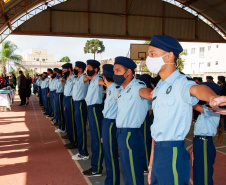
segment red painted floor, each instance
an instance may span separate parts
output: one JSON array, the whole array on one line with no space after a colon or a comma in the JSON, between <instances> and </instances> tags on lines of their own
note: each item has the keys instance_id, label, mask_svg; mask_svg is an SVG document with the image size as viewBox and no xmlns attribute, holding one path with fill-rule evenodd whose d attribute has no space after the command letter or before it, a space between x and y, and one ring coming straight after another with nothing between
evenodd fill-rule
<instances>
[{"instance_id":1,"label":"red painted floor","mask_svg":"<svg viewBox=\"0 0 226 185\"><path fill-rule=\"evenodd\" d=\"M41 108L38 103L37 97L33 96L30 99L30 105L25 107L18 107L19 99L17 95L14 104L12 107L12 111L3 112L3 108L0 108L0 185L83 185L87 183L80 171L63 145L61 138L54 132L54 128L50 126L50 123L41 112Z\"/></svg>"}]
</instances>

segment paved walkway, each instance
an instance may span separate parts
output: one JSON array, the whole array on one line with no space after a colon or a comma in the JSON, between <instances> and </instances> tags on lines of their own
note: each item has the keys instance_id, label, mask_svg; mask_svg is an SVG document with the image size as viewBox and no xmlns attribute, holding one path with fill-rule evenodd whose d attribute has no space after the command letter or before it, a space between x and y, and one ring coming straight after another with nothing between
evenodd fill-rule
<instances>
[{"instance_id":1,"label":"paved walkway","mask_svg":"<svg viewBox=\"0 0 226 185\"><path fill-rule=\"evenodd\" d=\"M0 108L0 184L3 185L85 185L87 183L79 169L71 158L70 153L65 148L59 135L54 132L54 128L50 126L49 120L45 118L42 113L36 97L32 96L30 101L30 105L25 107L18 107L19 101L18 96L17 96L11 111L6 112L2 112L3 108Z\"/></svg>"},{"instance_id":2,"label":"paved walkway","mask_svg":"<svg viewBox=\"0 0 226 185\"><path fill-rule=\"evenodd\" d=\"M62 141L58 134L54 132L55 128L50 126L50 123L41 112L41 108L38 103L37 97L32 96L30 100L30 105L25 107L18 107L19 100L17 95L13 106L12 107L12 111L4 112L2 107L0 107L0 185L75 185L96 184L103 185L106 177L105 165L103 164L104 169L102 177L92 177L88 179L82 175L81 171L90 168L90 160L75 162L71 159L71 155L77 153L77 149L70 150L66 150L63 145L68 140ZM225 142L223 146L215 145L218 147L216 161L214 167L214 185L224 185L226 181L225 171L226 173L226 156L225 151L226 147ZM192 146L191 132L186 141L186 146L189 151ZM91 155L90 134L88 130L87 134L88 138L88 150ZM122 174L121 175L121 185L124 185ZM144 176L145 181L145 185L147 185L147 176ZM192 177L189 184L193 184Z\"/></svg>"}]
</instances>

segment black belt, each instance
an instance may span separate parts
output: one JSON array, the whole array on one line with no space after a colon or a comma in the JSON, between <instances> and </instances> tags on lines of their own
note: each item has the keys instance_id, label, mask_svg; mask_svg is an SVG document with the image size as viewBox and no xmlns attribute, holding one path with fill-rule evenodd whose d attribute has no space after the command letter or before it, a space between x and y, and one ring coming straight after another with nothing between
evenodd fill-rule
<instances>
[{"instance_id":1,"label":"black belt","mask_svg":"<svg viewBox=\"0 0 226 185\"><path fill-rule=\"evenodd\" d=\"M193 136L196 138L203 140L209 140L207 139L212 138L212 136Z\"/></svg>"}]
</instances>

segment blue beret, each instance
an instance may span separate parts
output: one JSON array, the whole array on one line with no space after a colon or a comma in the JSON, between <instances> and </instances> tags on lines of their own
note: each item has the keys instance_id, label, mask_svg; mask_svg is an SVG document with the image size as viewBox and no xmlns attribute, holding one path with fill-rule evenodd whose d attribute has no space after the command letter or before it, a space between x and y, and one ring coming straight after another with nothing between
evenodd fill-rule
<instances>
[{"instance_id":1,"label":"blue beret","mask_svg":"<svg viewBox=\"0 0 226 185\"><path fill-rule=\"evenodd\" d=\"M52 70L57 71L58 68L55 68Z\"/></svg>"},{"instance_id":2,"label":"blue beret","mask_svg":"<svg viewBox=\"0 0 226 185\"><path fill-rule=\"evenodd\" d=\"M98 67L100 66L100 62L99 62L96 60L87 60L87 65L94 65Z\"/></svg>"},{"instance_id":3,"label":"blue beret","mask_svg":"<svg viewBox=\"0 0 226 185\"><path fill-rule=\"evenodd\" d=\"M225 77L223 76L218 76L218 80L223 81L225 81Z\"/></svg>"},{"instance_id":4,"label":"blue beret","mask_svg":"<svg viewBox=\"0 0 226 185\"><path fill-rule=\"evenodd\" d=\"M62 73L62 70L61 70L57 68L56 72L58 73Z\"/></svg>"},{"instance_id":5,"label":"blue beret","mask_svg":"<svg viewBox=\"0 0 226 185\"><path fill-rule=\"evenodd\" d=\"M67 69L72 68L72 64L70 63L66 63L63 65L62 66L63 69Z\"/></svg>"},{"instance_id":6,"label":"blue beret","mask_svg":"<svg viewBox=\"0 0 226 185\"><path fill-rule=\"evenodd\" d=\"M84 71L86 67L86 64L85 63L80 61L76 61L75 63L75 67L76 66L83 69Z\"/></svg>"},{"instance_id":7,"label":"blue beret","mask_svg":"<svg viewBox=\"0 0 226 185\"><path fill-rule=\"evenodd\" d=\"M183 50L183 49L179 42L173 37L165 35L153 35L151 40L150 45L161 49L169 52L173 52L174 54L179 55Z\"/></svg>"},{"instance_id":8,"label":"blue beret","mask_svg":"<svg viewBox=\"0 0 226 185\"><path fill-rule=\"evenodd\" d=\"M150 75L146 74L143 74L141 75L137 78L141 81L146 82L144 83L149 83L150 82L152 77Z\"/></svg>"},{"instance_id":9,"label":"blue beret","mask_svg":"<svg viewBox=\"0 0 226 185\"><path fill-rule=\"evenodd\" d=\"M102 69L103 67L103 74L109 77L113 77L114 74L113 69L113 65L111 64L107 64L103 65Z\"/></svg>"},{"instance_id":10,"label":"blue beret","mask_svg":"<svg viewBox=\"0 0 226 185\"><path fill-rule=\"evenodd\" d=\"M137 66L135 62L129 58L120 56L115 58L115 63L113 64L119 64L124 66L132 70L135 70Z\"/></svg>"},{"instance_id":11,"label":"blue beret","mask_svg":"<svg viewBox=\"0 0 226 185\"><path fill-rule=\"evenodd\" d=\"M50 68L49 68L46 70L50 72L53 73L53 70Z\"/></svg>"}]
</instances>

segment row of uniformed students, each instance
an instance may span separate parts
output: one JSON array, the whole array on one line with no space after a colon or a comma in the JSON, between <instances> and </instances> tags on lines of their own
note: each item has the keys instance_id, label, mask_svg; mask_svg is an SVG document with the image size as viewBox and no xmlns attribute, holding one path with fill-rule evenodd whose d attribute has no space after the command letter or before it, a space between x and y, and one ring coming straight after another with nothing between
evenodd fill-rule
<instances>
[{"instance_id":1,"label":"row of uniformed students","mask_svg":"<svg viewBox=\"0 0 226 185\"><path fill-rule=\"evenodd\" d=\"M61 71L57 69L58 83L64 85L62 110L66 127L67 135L70 141L68 148L78 146L79 153L72 158L77 160L89 158L86 146L86 117L88 114L91 137L91 147L92 153L91 164L91 168L83 172L86 176L98 176L102 174L102 161L104 152L107 172L107 176L105 184L119 184L119 171L118 150L120 158L124 180L126 185L137 184L144 184L143 171L146 167L144 161L150 161L148 167L149 171L148 180L149 184L188 184L190 177L190 154L186 151L184 139L190 128L192 117L192 109L199 99L208 102L212 106L216 105L217 96L211 89L204 85L198 85L191 81L184 75L180 74L175 65L177 57L183 50L178 41L172 37L168 36L157 35L152 37L148 52L146 63L150 72L160 75L161 79L153 91L147 87L145 83L137 79L133 78L136 65L133 61L125 57L116 57L114 66L107 64L103 66L103 77L98 75L100 63L94 60L88 60L86 65L82 62L76 62L74 70L72 69L72 65L68 63L62 66L63 70L63 79L61 76ZM152 138L152 147L151 154L149 160L148 148L151 144L147 144L149 132L146 136L146 130L149 130L151 122L150 111L150 99L152 99L152 107L154 114L154 121L151 127ZM41 86L43 103L46 114L51 114L48 110L48 92L46 79L43 79ZM103 85L107 86L106 97L103 113L101 105L103 97ZM204 139L202 135L196 138L198 139ZM87 75L83 74L86 67ZM48 73L54 78L53 72ZM61 127L60 122L57 122L61 131ZM215 122L213 128L217 127ZM102 146L101 139L104 141ZM207 154L204 158L208 158ZM54 101L56 107L56 101Z\"/></svg>"}]
</instances>

